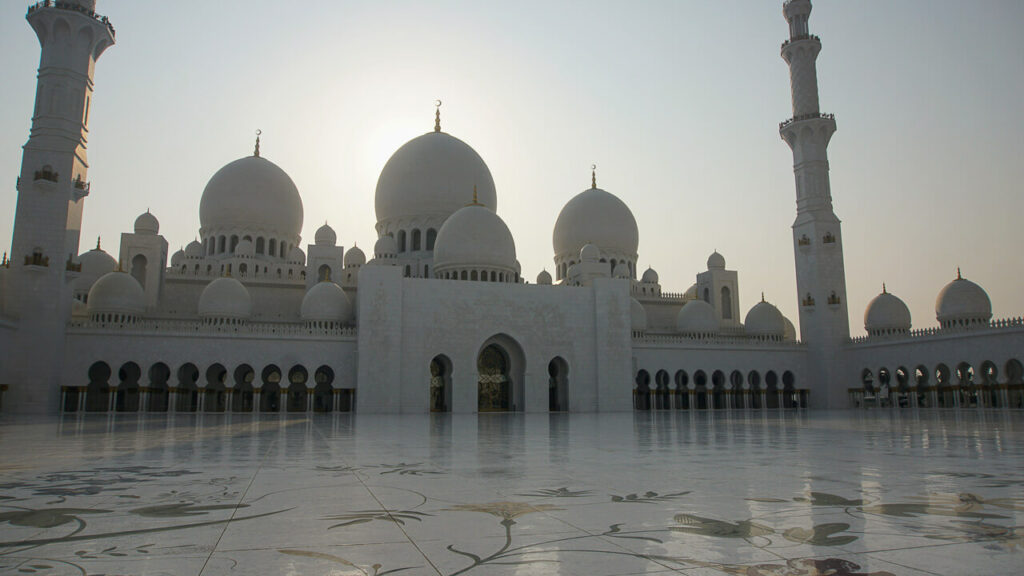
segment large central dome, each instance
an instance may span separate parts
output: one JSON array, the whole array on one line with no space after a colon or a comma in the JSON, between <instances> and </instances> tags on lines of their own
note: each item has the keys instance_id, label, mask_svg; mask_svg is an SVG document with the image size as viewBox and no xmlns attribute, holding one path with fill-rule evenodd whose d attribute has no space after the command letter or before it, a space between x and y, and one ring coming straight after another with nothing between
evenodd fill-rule
<instances>
[{"instance_id":1,"label":"large central dome","mask_svg":"<svg viewBox=\"0 0 1024 576\"><path fill-rule=\"evenodd\" d=\"M434 131L410 140L393 154L381 172L376 189L375 206L379 230L396 220L409 218L440 217L442 221L468 203L475 185L480 203L492 210L496 210L496 192L490 171L480 156L466 143L444 132Z\"/></svg>"},{"instance_id":2,"label":"large central dome","mask_svg":"<svg viewBox=\"0 0 1024 576\"><path fill-rule=\"evenodd\" d=\"M248 156L230 163L214 174L204 190L200 204L200 223L203 234L225 231L262 231L279 234L296 243L300 235L303 221L303 206L298 190L289 176L275 164L259 156Z\"/></svg>"}]
</instances>

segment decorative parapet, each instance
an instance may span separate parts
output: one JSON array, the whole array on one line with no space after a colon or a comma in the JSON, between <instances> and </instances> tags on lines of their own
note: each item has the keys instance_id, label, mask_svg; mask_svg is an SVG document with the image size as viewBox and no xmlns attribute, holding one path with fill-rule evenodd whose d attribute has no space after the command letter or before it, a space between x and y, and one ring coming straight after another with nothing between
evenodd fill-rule
<instances>
[{"instance_id":1,"label":"decorative parapet","mask_svg":"<svg viewBox=\"0 0 1024 576\"><path fill-rule=\"evenodd\" d=\"M874 343L883 341L888 342L895 340L905 340L940 337L968 334L985 334L1001 330L1024 330L1024 317L1015 317L1013 318L999 319L990 321L987 325L977 324L967 327L951 327L947 328L935 327L913 330L896 334L887 334L875 336L860 336L849 339L852 344L861 344Z\"/></svg>"},{"instance_id":2,"label":"decorative parapet","mask_svg":"<svg viewBox=\"0 0 1024 576\"><path fill-rule=\"evenodd\" d=\"M42 180L56 183L59 179L59 173L55 172L48 166L34 172L34 181Z\"/></svg>"},{"instance_id":3,"label":"decorative parapet","mask_svg":"<svg viewBox=\"0 0 1024 576\"><path fill-rule=\"evenodd\" d=\"M55 9L74 11L83 14L100 22L108 29L111 35L116 37L116 32L108 17L100 15L79 5L57 0L43 0L29 7L27 13L29 15L43 8L57 8Z\"/></svg>"},{"instance_id":4,"label":"decorative parapet","mask_svg":"<svg viewBox=\"0 0 1024 576\"><path fill-rule=\"evenodd\" d=\"M823 237L823 243L826 244L832 244L836 242L836 238L832 232L827 232Z\"/></svg>"},{"instance_id":5,"label":"decorative parapet","mask_svg":"<svg viewBox=\"0 0 1024 576\"><path fill-rule=\"evenodd\" d=\"M798 239L797 244L802 247L810 246L811 242L810 238L805 234Z\"/></svg>"},{"instance_id":6,"label":"decorative parapet","mask_svg":"<svg viewBox=\"0 0 1024 576\"><path fill-rule=\"evenodd\" d=\"M69 254L69 258L66 262L66 271L71 272L81 272L82 268L81 262L76 264L73 260Z\"/></svg>"},{"instance_id":7,"label":"decorative parapet","mask_svg":"<svg viewBox=\"0 0 1024 576\"><path fill-rule=\"evenodd\" d=\"M24 266L30 266L49 267L49 256L44 256L42 252L37 251L32 254L24 256Z\"/></svg>"},{"instance_id":8,"label":"decorative parapet","mask_svg":"<svg viewBox=\"0 0 1024 576\"><path fill-rule=\"evenodd\" d=\"M841 300L839 296L833 290L828 299L828 304L832 306L836 306L841 304Z\"/></svg>"},{"instance_id":9,"label":"decorative parapet","mask_svg":"<svg viewBox=\"0 0 1024 576\"><path fill-rule=\"evenodd\" d=\"M793 348L800 348L804 346L801 342L772 339L753 338L748 336L728 335L721 334L699 338L695 338L679 334L665 334L639 333L633 332L633 345L679 345L718 346L722 345L776 348L780 347Z\"/></svg>"},{"instance_id":10,"label":"decorative parapet","mask_svg":"<svg viewBox=\"0 0 1024 576\"><path fill-rule=\"evenodd\" d=\"M781 44L781 49L784 49L791 43L804 40L814 40L820 43L820 39L817 35L807 34L805 35L800 35L789 39L785 41Z\"/></svg>"},{"instance_id":11,"label":"decorative parapet","mask_svg":"<svg viewBox=\"0 0 1024 576\"><path fill-rule=\"evenodd\" d=\"M75 319L68 324L69 332L83 332L104 331L130 333L171 334L201 336L214 336L221 335L263 337L269 336L282 337L297 337L355 339L358 333L355 326L315 327L302 322L247 322L236 324L211 324L198 319L189 320L175 319L141 319L132 323L104 322L92 319Z\"/></svg>"},{"instance_id":12,"label":"decorative parapet","mask_svg":"<svg viewBox=\"0 0 1024 576\"><path fill-rule=\"evenodd\" d=\"M802 306L807 307L815 307L815 299L808 292L806 296L802 301Z\"/></svg>"}]
</instances>

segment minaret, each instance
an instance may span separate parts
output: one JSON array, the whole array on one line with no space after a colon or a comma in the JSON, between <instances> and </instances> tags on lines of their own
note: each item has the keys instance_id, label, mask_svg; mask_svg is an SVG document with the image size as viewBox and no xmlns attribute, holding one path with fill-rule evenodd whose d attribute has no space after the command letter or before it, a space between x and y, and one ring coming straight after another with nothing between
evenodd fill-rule
<instances>
[{"instance_id":1,"label":"minaret","mask_svg":"<svg viewBox=\"0 0 1024 576\"><path fill-rule=\"evenodd\" d=\"M810 0L787 0L782 7L789 26L791 38L782 44L781 55L790 68L793 117L780 124L780 134L793 151L797 207L797 217L792 227L796 267L801 338L811 350L811 384L819 387L811 400L818 406L844 406L845 398L837 392L844 389L834 353L850 338L840 220L834 214L830 189L827 147L836 127L834 116L820 112L816 68L816 60L821 48L820 38L809 33L808 20L812 8Z\"/></svg>"},{"instance_id":2,"label":"minaret","mask_svg":"<svg viewBox=\"0 0 1024 576\"><path fill-rule=\"evenodd\" d=\"M30 7L26 17L42 45L30 138L24 147L20 173L6 297L5 311L18 319L17 346L25 349L4 354L12 361L2 369L11 385L11 402L18 410L55 411L60 366L63 362L64 327L70 314L70 281L75 274L84 199L90 192L87 154L88 128L95 62L116 40L111 22L95 13L95 0L44 0ZM31 360L31 366L20 367L17 358Z\"/></svg>"}]
</instances>

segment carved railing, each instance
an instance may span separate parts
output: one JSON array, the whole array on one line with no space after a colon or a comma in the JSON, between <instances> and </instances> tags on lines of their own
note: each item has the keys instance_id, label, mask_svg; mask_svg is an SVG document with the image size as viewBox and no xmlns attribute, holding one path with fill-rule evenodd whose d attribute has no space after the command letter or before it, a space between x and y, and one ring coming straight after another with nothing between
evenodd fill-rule
<instances>
[{"instance_id":1,"label":"carved railing","mask_svg":"<svg viewBox=\"0 0 1024 576\"><path fill-rule=\"evenodd\" d=\"M934 327L912 330L898 335L862 336L851 338L850 342L856 344L884 341L891 341L895 339L912 339L947 336L968 333L987 333L993 331L1007 329L1024 329L1024 317L1013 317L1009 318L992 320L987 325L977 324L971 326L942 328L943 327Z\"/></svg>"},{"instance_id":2,"label":"carved railing","mask_svg":"<svg viewBox=\"0 0 1024 576\"><path fill-rule=\"evenodd\" d=\"M820 38L816 35L808 34L804 34L793 37L788 40L784 41L781 45L781 49L783 49L791 43L794 42L804 40L808 40L812 39L820 42Z\"/></svg>"},{"instance_id":3,"label":"carved railing","mask_svg":"<svg viewBox=\"0 0 1024 576\"><path fill-rule=\"evenodd\" d=\"M798 348L803 346L801 342L776 339L765 339L736 335L718 335L696 338L679 334L655 334L645 332L633 334L633 344L673 344L696 345L734 345L764 347L787 347Z\"/></svg>"},{"instance_id":4,"label":"carved railing","mask_svg":"<svg viewBox=\"0 0 1024 576\"><path fill-rule=\"evenodd\" d=\"M71 320L69 328L73 330L89 331L94 330L113 330L117 332L206 335L228 334L233 335L308 337L339 337L343 339L354 339L358 333L356 327L351 326L329 327L314 327L301 322L288 323L280 322L247 322L236 324L210 324L198 319L141 319L133 323L103 322L90 319Z\"/></svg>"},{"instance_id":5,"label":"carved railing","mask_svg":"<svg viewBox=\"0 0 1024 576\"><path fill-rule=\"evenodd\" d=\"M74 11L83 14L100 22L110 31L111 35L116 37L116 32L108 17L100 15L77 4L55 0L43 0L29 7L27 14L31 14L40 9L45 8L54 8L63 10Z\"/></svg>"},{"instance_id":6,"label":"carved railing","mask_svg":"<svg viewBox=\"0 0 1024 576\"><path fill-rule=\"evenodd\" d=\"M811 113L795 116L779 124L779 129L782 130L796 122L812 119L827 119L834 120L835 115L831 113L827 113L815 112L816 113Z\"/></svg>"}]
</instances>

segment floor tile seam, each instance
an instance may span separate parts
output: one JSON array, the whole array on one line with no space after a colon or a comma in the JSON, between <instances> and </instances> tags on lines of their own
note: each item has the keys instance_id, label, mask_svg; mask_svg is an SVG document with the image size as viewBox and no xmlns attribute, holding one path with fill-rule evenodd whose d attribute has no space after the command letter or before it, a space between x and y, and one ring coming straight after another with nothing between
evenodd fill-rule
<instances>
[{"instance_id":1,"label":"floor tile seam","mask_svg":"<svg viewBox=\"0 0 1024 576\"><path fill-rule=\"evenodd\" d=\"M441 571L420 547L409 534L401 523L393 522L393 523L408 541L417 551L433 570L440 576L443 575ZM367 491L381 509L387 513L390 518L391 514L380 499L359 474L353 474L356 478L361 486ZM314 427L315 432L326 442L328 441L319 427ZM344 458L340 458L343 464L348 465Z\"/></svg>"},{"instance_id":2,"label":"floor tile seam","mask_svg":"<svg viewBox=\"0 0 1024 576\"><path fill-rule=\"evenodd\" d=\"M246 488L239 497L237 502L229 518L224 522L223 527L218 535L216 542L214 542L210 552L206 557L203 564L198 573L198 576L202 576L211 559L216 552L224 535L234 519L238 511L239 507L254 484L259 473L271 453L276 447L279 440L275 438L271 442L264 454L259 466L255 469Z\"/></svg>"}]
</instances>

